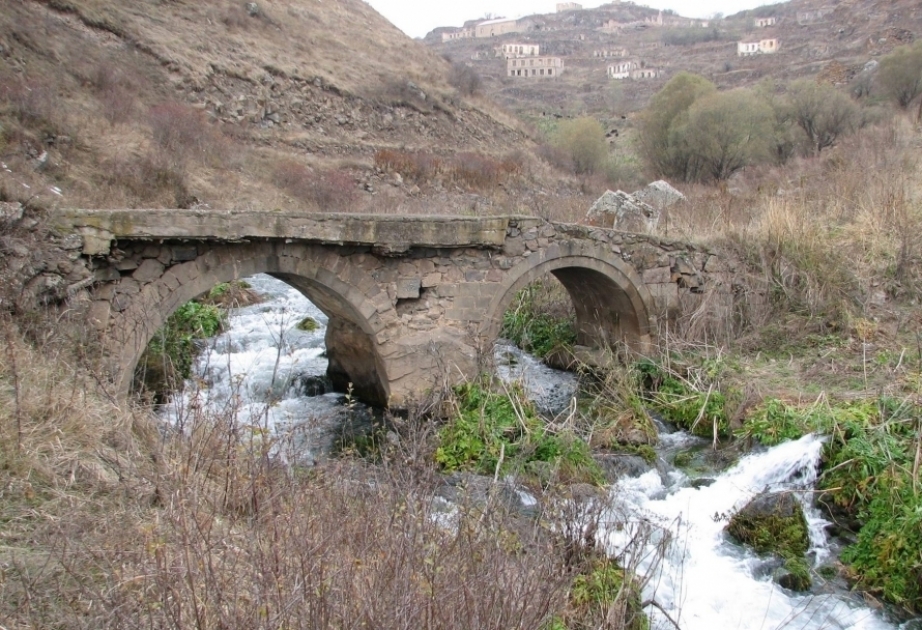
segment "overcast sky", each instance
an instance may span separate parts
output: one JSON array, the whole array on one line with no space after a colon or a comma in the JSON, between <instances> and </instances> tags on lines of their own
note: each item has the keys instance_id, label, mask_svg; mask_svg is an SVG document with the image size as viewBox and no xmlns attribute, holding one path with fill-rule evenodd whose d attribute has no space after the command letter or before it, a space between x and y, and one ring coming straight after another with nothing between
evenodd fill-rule
<instances>
[{"instance_id":1,"label":"overcast sky","mask_svg":"<svg viewBox=\"0 0 922 630\"><path fill-rule=\"evenodd\" d=\"M555 12L556 0L365 0L375 9L399 28L412 37L422 37L434 28L441 26L459 27L467 20L480 18L489 13L496 16L513 18L529 15ZM717 12L731 14L772 2L774 0L637 0L636 4L659 9L674 9L678 14L688 17L708 17ZM581 2L585 8L594 8L606 2Z\"/></svg>"}]
</instances>

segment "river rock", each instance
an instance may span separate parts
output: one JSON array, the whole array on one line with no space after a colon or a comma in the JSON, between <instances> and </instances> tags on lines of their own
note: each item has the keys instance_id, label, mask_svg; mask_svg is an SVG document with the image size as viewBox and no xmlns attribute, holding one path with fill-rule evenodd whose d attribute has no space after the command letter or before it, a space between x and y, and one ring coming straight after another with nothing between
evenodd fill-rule
<instances>
[{"instance_id":1,"label":"river rock","mask_svg":"<svg viewBox=\"0 0 922 630\"><path fill-rule=\"evenodd\" d=\"M652 465L641 457L637 455L626 454L622 453L602 453L593 455L593 458L600 466L607 482L613 484L623 478L635 478L640 476L653 469Z\"/></svg>"},{"instance_id":2,"label":"river rock","mask_svg":"<svg viewBox=\"0 0 922 630\"><path fill-rule=\"evenodd\" d=\"M496 497L507 510L523 517L534 518L539 514L539 504L536 498L523 487L505 480L496 482L490 477L467 472L455 472L445 477L443 485L436 490L436 495L453 504L462 504L469 502L475 505L487 505L492 495Z\"/></svg>"},{"instance_id":3,"label":"river rock","mask_svg":"<svg viewBox=\"0 0 922 630\"><path fill-rule=\"evenodd\" d=\"M774 553L787 558L804 556L809 546L808 528L801 504L791 493L781 492L762 492L732 516L725 530L736 540L751 547L758 553Z\"/></svg>"}]
</instances>

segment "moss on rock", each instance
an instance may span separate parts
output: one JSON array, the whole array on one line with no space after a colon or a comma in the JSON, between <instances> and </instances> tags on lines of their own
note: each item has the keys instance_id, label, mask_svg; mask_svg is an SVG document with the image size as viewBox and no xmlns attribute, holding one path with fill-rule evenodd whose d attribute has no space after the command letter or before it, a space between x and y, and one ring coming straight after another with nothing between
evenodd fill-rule
<instances>
[{"instance_id":1,"label":"moss on rock","mask_svg":"<svg viewBox=\"0 0 922 630\"><path fill-rule=\"evenodd\" d=\"M773 553L785 558L798 558L805 554L809 546L808 526L801 505L791 493L762 493L731 517L726 531L738 541L751 547L759 554Z\"/></svg>"}]
</instances>

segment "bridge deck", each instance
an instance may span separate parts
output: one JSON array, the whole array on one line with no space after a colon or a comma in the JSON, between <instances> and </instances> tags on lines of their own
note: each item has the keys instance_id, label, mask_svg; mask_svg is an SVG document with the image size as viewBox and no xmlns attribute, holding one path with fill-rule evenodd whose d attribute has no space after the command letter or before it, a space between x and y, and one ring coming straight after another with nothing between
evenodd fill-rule
<instances>
[{"instance_id":1,"label":"bridge deck","mask_svg":"<svg viewBox=\"0 0 922 630\"><path fill-rule=\"evenodd\" d=\"M401 252L413 247L452 247L475 246L502 247L509 224L540 223L539 219L517 216L477 217L426 215L387 215L316 213L308 214L268 211L240 211L136 209L94 210L70 209L57 212L53 222L62 230L76 231L106 239L148 239L157 240L176 239L237 241L252 238L281 238L338 245L347 244L374 245L385 251Z\"/></svg>"}]
</instances>

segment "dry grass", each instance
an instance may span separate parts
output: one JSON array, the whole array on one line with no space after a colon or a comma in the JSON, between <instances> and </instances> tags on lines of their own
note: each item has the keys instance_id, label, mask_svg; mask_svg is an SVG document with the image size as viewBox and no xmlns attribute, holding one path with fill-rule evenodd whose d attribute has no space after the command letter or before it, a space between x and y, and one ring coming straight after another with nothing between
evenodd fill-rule
<instances>
[{"instance_id":1,"label":"dry grass","mask_svg":"<svg viewBox=\"0 0 922 630\"><path fill-rule=\"evenodd\" d=\"M0 516L0 613L4 627L111 628L339 628L364 626L388 628L540 628L556 615L576 622L636 615L636 592L625 587L623 599L575 608L569 597L574 577L597 566L600 555L582 538L584 521L594 533L607 509L594 494L592 514L551 501L539 520L509 510L499 492L464 494L452 505L438 497L443 481L432 463L434 425L419 418L396 422L397 439L389 441L377 464L346 458L306 469L280 462L278 438L262 426L241 424L233 411L218 416L190 408L181 425L166 428L144 410L123 408L101 399L89 374L51 329L41 342L27 340L13 321L0 321L4 359L0 364L0 485L4 492Z\"/></svg>"},{"instance_id":2,"label":"dry grass","mask_svg":"<svg viewBox=\"0 0 922 630\"><path fill-rule=\"evenodd\" d=\"M918 272L922 249L914 236L922 227L922 163L918 160L919 132L907 119L898 117L879 126L861 130L823 158L797 161L789 166L750 173L730 185L731 192L693 187L687 207L670 213L667 235L716 245L741 261L737 292L747 304L738 305L736 334L754 329L783 314L794 314L810 322L809 332L847 330L852 319L874 317L922 296L922 276Z\"/></svg>"}]
</instances>

